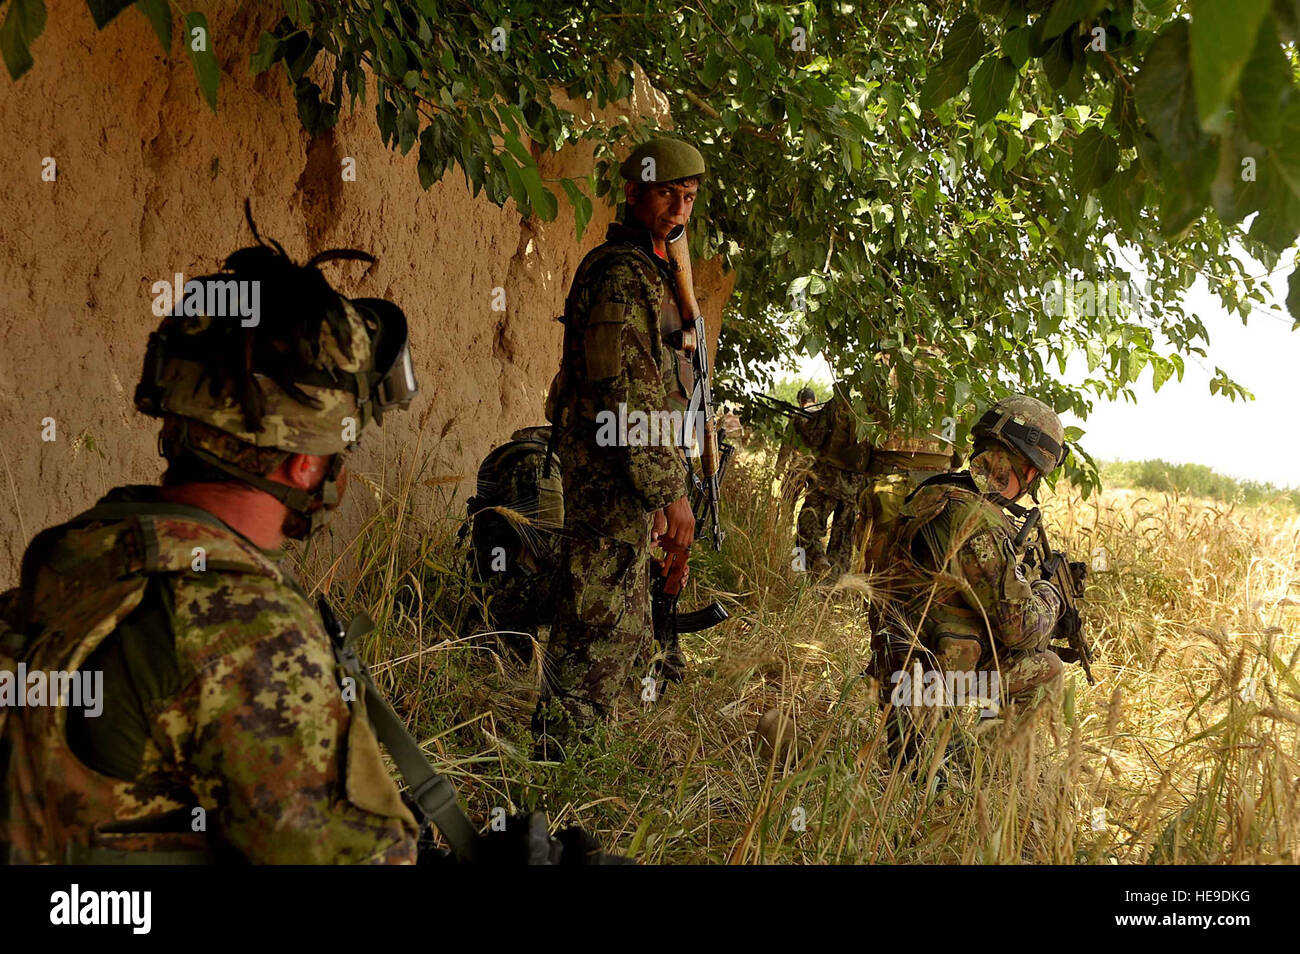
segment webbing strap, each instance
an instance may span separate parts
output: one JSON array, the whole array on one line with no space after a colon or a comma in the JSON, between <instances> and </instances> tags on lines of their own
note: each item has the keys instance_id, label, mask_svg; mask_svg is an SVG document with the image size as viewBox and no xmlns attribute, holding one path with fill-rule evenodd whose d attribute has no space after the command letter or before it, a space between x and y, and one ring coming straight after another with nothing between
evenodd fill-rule
<instances>
[{"instance_id":1,"label":"webbing strap","mask_svg":"<svg viewBox=\"0 0 1300 954\"><path fill-rule=\"evenodd\" d=\"M459 859L470 862L475 857L480 837L461 808L453 784L433 769L426 756L374 683L366 667L355 651L355 641L374 627L368 615L362 612L352 618L345 633L340 635L336 622L331 634L340 665L363 685L366 711L376 737L385 746L410 790L410 794L424 816L438 828ZM333 614L322 599L322 613L329 628Z\"/></svg>"},{"instance_id":2,"label":"webbing strap","mask_svg":"<svg viewBox=\"0 0 1300 954\"><path fill-rule=\"evenodd\" d=\"M1049 435L1037 427L1019 423L1005 412L989 432L993 435L1002 434L1048 452L1058 464L1062 459L1062 445Z\"/></svg>"},{"instance_id":3,"label":"webbing strap","mask_svg":"<svg viewBox=\"0 0 1300 954\"><path fill-rule=\"evenodd\" d=\"M69 521L74 524L117 521L139 516L179 517L209 524L231 533L231 528L210 512L190 505L161 501L118 501L98 504Z\"/></svg>"}]
</instances>

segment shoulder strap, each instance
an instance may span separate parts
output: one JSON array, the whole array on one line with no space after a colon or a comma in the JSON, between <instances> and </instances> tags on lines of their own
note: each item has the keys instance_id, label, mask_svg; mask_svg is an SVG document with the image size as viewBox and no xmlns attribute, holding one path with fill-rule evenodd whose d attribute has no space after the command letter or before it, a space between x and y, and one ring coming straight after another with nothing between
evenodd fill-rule
<instances>
[{"instance_id":1,"label":"shoulder strap","mask_svg":"<svg viewBox=\"0 0 1300 954\"><path fill-rule=\"evenodd\" d=\"M905 499L905 503L909 502L924 488L940 485L951 485L967 489L977 494L979 490L968 470L954 473L942 473L929 478L917 485Z\"/></svg>"},{"instance_id":2,"label":"shoulder strap","mask_svg":"<svg viewBox=\"0 0 1300 954\"><path fill-rule=\"evenodd\" d=\"M384 744L406 782L412 797L425 819L433 823L443 835L457 857L463 861L473 861L481 838L460 807L454 786L447 778L435 771L416 741L373 682L367 668L355 651L355 641L373 628L373 621L363 612L353 617L345 630L323 595L318 601L323 623L330 635L336 657L341 667L363 686L367 715L378 739Z\"/></svg>"}]
</instances>

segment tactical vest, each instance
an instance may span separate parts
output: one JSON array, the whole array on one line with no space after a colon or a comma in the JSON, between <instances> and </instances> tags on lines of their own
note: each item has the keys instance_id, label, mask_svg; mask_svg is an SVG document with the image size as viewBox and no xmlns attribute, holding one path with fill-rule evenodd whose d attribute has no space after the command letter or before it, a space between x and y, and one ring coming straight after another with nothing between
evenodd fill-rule
<instances>
[{"instance_id":1,"label":"tactical vest","mask_svg":"<svg viewBox=\"0 0 1300 954\"><path fill-rule=\"evenodd\" d=\"M103 503L63 525L39 533L25 554L19 603L14 614L26 637L0 664L13 671L21 660L28 670L75 672L140 603L152 576L190 573L196 545L203 548L207 572L260 575L290 585L277 565L231 529L198 508L166 503ZM14 709L2 728L9 762L3 779L8 805L0 805L0 859L24 863L131 864L212 863L219 854L207 833L190 830L195 800L181 783L172 792L106 776L86 766L70 749L67 734L68 708L55 704Z\"/></svg>"},{"instance_id":2,"label":"tactical vest","mask_svg":"<svg viewBox=\"0 0 1300 954\"><path fill-rule=\"evenodd\" d=\"M598 281L604 272L620 258L630 256L655 292L658 321L658 344L669 353L666 360L661 354L657 356L670 411L685 412L694 386L693 368L689 354L673 345L680 339L683 323L672 286L663 276L651 253L629 242L614 240L600 245L587 254L579 266L566 301L565 313L559 320L564 324L566 341L560 370L553 381L546 402L546 416L549 421L562 427L570 426L561 416L566 413L593 422L598 411L578 395L577 383L585 379L585 369L574 364L580 349L570 347L566 339L579 326L578 299L583 288Z\"/></svg>"},{"instance_id":3,"label":"tactical vest","mask_svg":"<svg viewBox=\"0 0 1300 954\"><path fill-rule=\"evenodd\" d=\"M902 508L888 541L886 552L894 558L890 570L894 577L889 586L891 597L913 621L925 613L920 628L921 643L933 650L943 635L986 641L990 636L987 625L979 612L969 606L952 586L935 586L936 575L932 568L918 560L918 550L929 550L928 545L918 539L924 529L953 504L980 494L967 473L947 474L926 481L909 496ZM942 561L944 554L936 554L936 562ZM954 583L958 585L962 582L959 575Z\"/></svg>"}]
</instances>

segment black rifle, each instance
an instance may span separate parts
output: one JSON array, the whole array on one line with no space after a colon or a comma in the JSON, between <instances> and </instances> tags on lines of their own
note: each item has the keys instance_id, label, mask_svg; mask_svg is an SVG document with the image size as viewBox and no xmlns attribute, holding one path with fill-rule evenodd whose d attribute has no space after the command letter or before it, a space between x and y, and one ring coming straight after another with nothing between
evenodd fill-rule
<instances>
[{"instance_id":1,"label":"black rifle","mask_svg":"<svg viewBox=\"0 0 1300 954\"><path fill-rule=\"evenodd\" d=\"M1027 553L1027 564L1039 569L1042 579L1052 581L1065 603L1051 638L1066 641L1068 648L1057 651L1064 662L1076 662L1083 668L1089 684L1096 684L1091 669L1092 653L1083 631L1083 624L1077 603L1085 597L1087 566L1082 562L1069 560L1064 552L1052 550L1041 520L1041 511L1036 507L1027 512L1015 540L1016 552L1021 552L1032 532L1034 540Z\"/></svg>"},{"instance_id":2,"label":"black rifle","mask_svg":"<svg viewBox=\"0 0 1300 954\"><path fill-rule=\"evenodd\" d=\"M787 417L799 417L810 419L828 402L820 402L804 408L770 395L764 394L757 394L747 400L770 412Z\"/></svg>"},{"instance_id":3,"label":"black rifle","mask_svg":"<svg viewBox=\"0 0 1300 954\"><path fill-rule=\"evenodd\" d=\"M654 573L652 568L651 595L653 630L656 639L665 652L663 673L666 680L680 682L685 673L685 664L680 648L679 634L701 631L728 619L729 615L723 606L715 600L696 610L683 613L678 610L679 593L670 594L666 592L666 576ZM698 524L710 505L706 488L697 480L688 463L688 473L692 481L691 505ZM719 489L734 448L724 441L720 443L720 461L716 476L715 489Z\"/></svg>"}]
</instances>

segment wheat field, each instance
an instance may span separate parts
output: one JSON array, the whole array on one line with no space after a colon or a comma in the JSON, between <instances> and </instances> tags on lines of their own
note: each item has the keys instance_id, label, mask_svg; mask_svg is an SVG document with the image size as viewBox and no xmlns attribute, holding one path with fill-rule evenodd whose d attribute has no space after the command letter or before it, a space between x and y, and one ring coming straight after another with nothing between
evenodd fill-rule
<instances>
[{"instance_id":1,"label":"wheat field","mask_svg":"<svg viewBox=\"0 0 1300 954\"><path fill-rule=\"evenodd\" d=\"M345 555L328 567L307 560L303 579L329 589L348 611L366 609L378 624L362 649L381 685L439 768L453 778L472 817L481 822L493 811L548 810L554 825L583 824L610 849L649 863L874 863L1228 864L1300 862L1300 515L1286 507L1235 508L1176 496L1110 488L1088 500L1063 486L1043 500L1054 543L1093 565L1084 615L1094 649L1096 686L1069 665L1062 699L1013 720L979 720L975 711L955 710L940 726L919 780L887 766L876 690L864 674L870 654L861 577L822 584L790 569L794 502L776 499L772 456L761 451L743 454L726 480L724 552L696 545L684 607L719 598L732 618L707 632L682 637L692 674L649 705L633 693L595 742L564 764L532 763L528 724L540 679L539 664L521 665L491 633L473 633L477 594L455 534L464 505L446 495L446 518L431 525L413 520L408 505L414 487L440 485L423 464L357 479L374 498L374 514ZM794 721L795 744L774 753L754 732L762 714L773 709ZM933 784L942 747L949 751L945 786Z\"/></svg>"}]
</instances>

